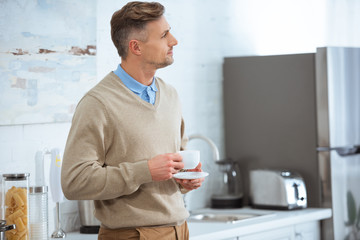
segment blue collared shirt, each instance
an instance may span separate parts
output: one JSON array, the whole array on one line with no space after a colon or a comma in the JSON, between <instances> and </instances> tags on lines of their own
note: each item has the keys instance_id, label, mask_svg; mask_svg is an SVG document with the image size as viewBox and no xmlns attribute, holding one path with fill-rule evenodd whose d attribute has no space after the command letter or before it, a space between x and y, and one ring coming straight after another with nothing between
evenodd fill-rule
<instances>
[{"instance_id":1,"label":"blue collared shirt","mask_svg":"<svg viewBox=\"0 0 360 240\"><path fill-rule=\"evenodd\" d=\"M140 83L133 78L127 73L125 71L121 66L120 63L117 68L114 72L122 81L125 85L128 88L142 99L154 105L156 96L156 93L158 90L155 83L155 78L153 78L153 80L150 86L147 86Z\"/></svg>"}]
</instances>

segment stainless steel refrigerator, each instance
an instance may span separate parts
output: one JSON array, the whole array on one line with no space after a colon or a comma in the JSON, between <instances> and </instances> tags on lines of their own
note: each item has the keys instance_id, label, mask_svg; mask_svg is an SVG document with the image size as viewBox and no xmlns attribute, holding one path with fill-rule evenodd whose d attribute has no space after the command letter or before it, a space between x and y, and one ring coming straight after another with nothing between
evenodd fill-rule
<instances>
[{"instance_id":1,"label":"stainless steel refrigerator","mask_svg":"<svg viewBox=\"0 0 360 240\"><path fill-rule=\"evenodd\" d=\"M285 169L295 171L302 175L307 187L309 207L328 207L333 209L333 217L322 222L322 238L327 240L360 239L360 156L359 152L360 138L360 48L326 47L317 49L316 53L263 56L225 57L223 67L224 81L225 147L227 156L238 161L242 170L245 197L244 202L251 205L251 199L247 198L249 191L249 170L258 168Z\"/></svg>"}]
</instances>

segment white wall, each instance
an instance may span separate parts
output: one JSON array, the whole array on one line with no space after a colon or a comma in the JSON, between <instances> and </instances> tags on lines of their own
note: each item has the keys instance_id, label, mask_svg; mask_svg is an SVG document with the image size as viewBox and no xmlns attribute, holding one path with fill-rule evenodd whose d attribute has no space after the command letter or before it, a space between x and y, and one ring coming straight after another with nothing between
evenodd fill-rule
<instances>
[{"instance_id":1,"label":"white wall","mask_svg":"<svg viewBox=\"0 0 360 240\"><path fill-rule=\"evenodd\" d=\"M326 12L326 0L315 1L311 0L299 1L277 0L270 1L266 0L204 0L200 1L188 0L179 1L167 0L160 1L166 8L166 17L172 28L172 32L180 43L174 49L174 55L175 61L173 65L158 71L157 75L177 88L182 102L187 134L199 133L211 138L219 148L221 157L224 157L224 142L222 96L222 69L223 57L230 56L276 54L307 52L314 52L318 46L324 46L328 42L335 46L339 41L343 45L350 44L360 46L360 36L351 34L351 42L347 42L345 34L338 42L334 40L331 28L327 28L325 20L341 18L334 9L332 4L327 4L330 11ZM36 150L46 147L55 147L64 148L70 123L56 123L52 124L41 124L10 126L0 126L0 172L29 172L34 175L34 158ZM120 61L110 39L109 30L109 23L112 13L123 6L124 1L110 0L102 0L97 3L97 71L99 80L107 73L115 68ZM202 140L195 140L189 144L189 148L199 148L202 152L202 159L205 171L211 172L202 189L197 190L187 196L189 210L208 205L212 182L216 177L216 166L212 164L210 149ZM348 11L355 11L353 5L359 14L359 5L352 1L348 1L343 4L339 1L327 1L332 3L336 2L336 10L341 5L343 21L337 24L336 29L342 29L342 25L347 25ZM360 22L359 15L351 14L351 21ZM50 224L50 233L53 229L53 224ZM353 23L353 31L358 30Z\"/></svg>"},{"instance_id":2,"label":"white wall","mask_svg":"<svg viewBox=\"0 0 360 240\"><path fill-rule=\"evenodd\" d=\"M223 1L212 0L202 1L193 1L189 0L181 1L159 0L166 8L165 16L171 26L173 35L178 39L179 43L174 49L174 57L175 61L172 66L159 70L156 74L177 88L183 105L183 111L188 134L199 133L211 138L219 148L221 157L224 158L224 135L222 99L222 64L224 56L232 56L268 54L277 54L301 52L315 52L318 45L323 45L325 15L323 10L324 2L318 0L315 4L311 1L300 2L288 1L266 1L262 0L248 1L227 0ZM98 4L98 38L97 47L98 57L97 61L99 79L114 68L120 61L111 41L109 23L112 13L124 4L113 0L105 0ZM220 177L217 170L217 166L213 164L210 148L201 140L194 140L189 143L189 148L197 148L201 150L202 159L204 170L210 172L210 177L206 178L204 186L186 196L187 203L189 209L209 206L211 193L219 186Z\"/></svg>"}]
</instances>

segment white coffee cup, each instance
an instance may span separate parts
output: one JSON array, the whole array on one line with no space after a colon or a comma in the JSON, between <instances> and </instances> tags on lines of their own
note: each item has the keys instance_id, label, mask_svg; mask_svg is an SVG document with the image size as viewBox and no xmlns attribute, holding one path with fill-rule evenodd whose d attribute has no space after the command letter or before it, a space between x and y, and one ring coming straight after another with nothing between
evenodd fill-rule
<instances>
[{"instance_id":1,"label":"white coffee cup","mask_svg":"<svg viewBox=\"0 0 360 240\"><path fill-rule=\"evenodd\" d=\"M185 151L180 151L178 152L182 157L183 158L182 161L184 164L184 169L194 169L199 164L200 160L200 151L196 150L183 150Z\"/></svg>"}]
</instances>

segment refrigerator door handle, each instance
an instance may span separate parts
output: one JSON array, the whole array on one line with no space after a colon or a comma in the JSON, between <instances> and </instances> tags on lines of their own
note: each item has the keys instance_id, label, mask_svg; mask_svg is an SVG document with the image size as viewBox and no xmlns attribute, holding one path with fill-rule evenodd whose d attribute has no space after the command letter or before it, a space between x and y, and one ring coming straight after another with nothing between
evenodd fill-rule
<instances>
[{"instance_id":1,"label":"refrigerator door handle","mask_svg":"<svg viewBox=\"0 0 360 240\"><path fill-rule=\"evenodd\" d=\"M317 151L321 152L326 151L330 151L334 150L341 156L346 157L344 156L349 156L357 154L360 154L360 145L352 145L354 146L340 147L319 147L318 146Z\"/></svg>"}]
</instances>

